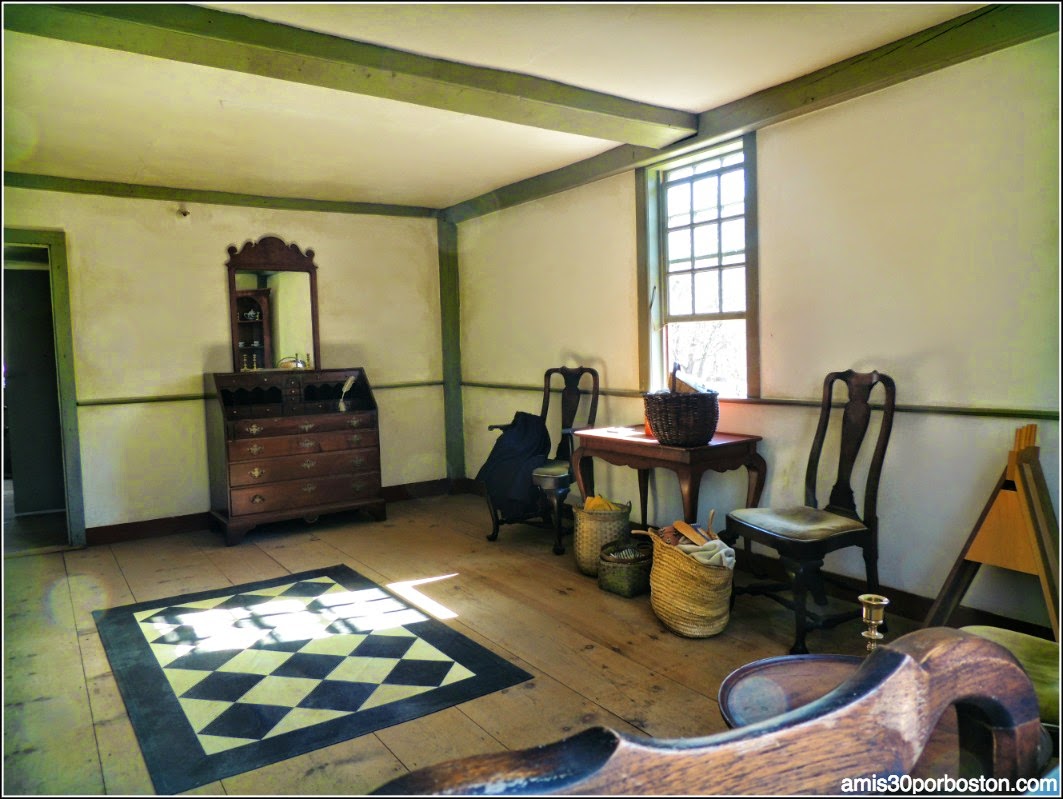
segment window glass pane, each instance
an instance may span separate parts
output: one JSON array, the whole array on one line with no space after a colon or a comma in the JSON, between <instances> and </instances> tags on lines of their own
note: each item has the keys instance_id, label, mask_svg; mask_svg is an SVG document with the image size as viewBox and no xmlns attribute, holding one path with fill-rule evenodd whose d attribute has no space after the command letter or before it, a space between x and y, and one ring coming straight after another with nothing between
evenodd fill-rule
<instances>
[{"instance_id":1,"label":"window glass pane","mask_svg":"<svg viewBox=\"0 0 1063 799\"><path fill-rule=\"evenodd\" d=\"M666 213L668 220L668 227L673 228L683 225L689 225L691 220L690 215L691 192L689 183L684 183L668 188L666 194Z\"/></svg>"},{"instance_id":2,"label":"window glass pane","mask_svg":"<svg viewBox=\"0 0 1063 799\"><path fill-rule=\"evenodd\" d=\"M709 387L719 391L723 397L745 398L747 394L745 332L745 321L740 319L705 322L672 322L665 327L665 363L678 362L684 370L689 372Z\"/></svg>"},{"instance_id":3,"label":"window glass pane","mask_svg":"<svg viewBox=\"0 0 1063 799\"><path fill-rule=\"evenodd\" d=\"M745 193L744 176L744 170L736 170L722 174L720 181L720 202L725 205L743 202ZM668 213L673 213L670 209Z\"/></svg>"},{"instance_id":4,"label":"window glass pane","mask_svg":"<svg viewBox=\"0 0 1063 799\"><path fill-rule=\"evenodd\" d=\"M674 315L689 315L692 311L691 278L689 274L673 275L668 278L668 313Z\"/></svg>"},{"instance_id":5,"label":"window glass pane","mask_svg":"<svg viewBox=\"0 0 1063 799\"><path fill-rule=\"evenodd\" d=\"M724 166L740 163L744 162L744 153L740 151L738 152L726 155L722 160Z\"/></svg>"},{"instance_id":6,"label":"window glass pane","mask_svg":"<svg viewBox=\"0 0 1063 799\"><path fill-rule=\"evenodd\" d=\"M719 159L712 159L710 160L701 162L695 165L695 173L700 174L718 169L721 167L721 163Z\"/></svg>"},{"instance_id":7,"label":"window glass pane","mask_svg":"<svg viewBox=\"0 0 1063 799\"><path fill-rule=\"evenodd\" d=\"M719 178L715 175L697 180L692 184L694 209L697 211L715 210L717 207L717 196L719 184Z\"/></svg>"},{"instance_id":8,"label":"window glass pane","mask_svg":"<svg viewBox=\"0 0 1063 799\"><path fill-rule=\"evenodd\" d=\"M731 217L744 214L744 203L742 202L725 205L722 209L722 217Z\"/></svg>"},{"instance_id":9,"label":"window glass pane","mask_svg":"<svg viewBox=\"0 0 1063 799\"><path fill-rule=\"evenodd\" d=\"M740 312L746 310L745 273L745 268L723 269L721 276L722 282L723 304L722 310L726 312Z\"/></svg>"},{"instance_id":10,"label":"window glass pane","mask_svg":"<svg viewBox=\"0 0 1063 799\"><path fill-rule=\"evenodd\" d=\"M687 259L691 257L691 251L690 228L684 228L679 230L669 232L667 244L668 260L671 261L682 259Z\"/></svg>"},{"instance_id":11,"label":"window glass pane","mask_svg":"<svg viewBox=\"0 0 1063 799\"><path fill-rule=\"evenodd\" d=\"M693 168L690 166L687 166L666 172L665 177L666 182L670 182L676 180L691 176L693 173Z\"/></svg>"},{"instance_id":12,"label":"window glass pane","mask_svg":"<svg viewBox=\"0 0 1063 799\"><path fill-rule=\"evenodd\" d=\"M668 272L677 272L691 269L691 264L690 260L680 260L678 261L670 262L668 268Z\"/></svg>"},{"instance_id":13,"label":"window glass pane","mask_svg":"<svg viewBox=\"0 0 1063 799\"><path fill-rule=\"evenodd\" d=\"M719 226L715 224L703 225L694 228L694 253L695 257L699 257L716 255L719 251Z\"/></svg>"},{"instance_id":14,"label":"window glass pane","mask_svg":"<svg viewBox=\"0 0 1063 799\"><path fill-rule=\"evenodd\" d=\"M713 270L694 273L694 312L698 314L716 313L720 311L719 296L719 270Z\"/></svg>"},{"instance_id":15,"label":"window glass pane","mask_svg":"<svg viewBox=\"0 0 1063 799\"><path fill-rule=\"evenodd\" d=\"M721 229L721 248L722 252L727 253L742 252L745 248L745 220L743 218L722 222Z\"/></svg>"},{"instance_id":16,"label":"window glass pane","mask_svg":"<svg viewBox=\"0 0 1063 799\"><path fill-rule=\"evenodd\" d=\"M699 258L695 260L694 267L696 269L702 269L720 265L719 264L720 260L718 257L711 257L707 258Z\"/></svg>"},{"instance_id":17,"label":"window glass pane","mask_svg":"<svg viewBox=\"0 0 1063 799\"><path fill-rule=\"evenodd\" d=\"M744 253L725 255L721 260L721 264L726 265L737 265L745 263L745 257Z\"/></svg>"}]
</instances>

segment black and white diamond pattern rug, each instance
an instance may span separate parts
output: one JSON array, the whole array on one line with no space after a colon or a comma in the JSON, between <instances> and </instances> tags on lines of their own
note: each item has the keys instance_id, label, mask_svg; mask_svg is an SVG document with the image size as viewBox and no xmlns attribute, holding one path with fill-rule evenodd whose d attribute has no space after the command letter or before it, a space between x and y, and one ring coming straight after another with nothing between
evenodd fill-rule
<instances>
[{"instance_id":1,"label":"black and white diamond pattern rug","mask_svg":"<svg viewBox=\"0 0 1063 799\"><path fill-rule=\"evenodd\" d=\"M97 627L157 792L176 793L399 723L532 679L531 675L409 605L344 565L259 582L93 612Z\"/></svg>"}]
</instances>

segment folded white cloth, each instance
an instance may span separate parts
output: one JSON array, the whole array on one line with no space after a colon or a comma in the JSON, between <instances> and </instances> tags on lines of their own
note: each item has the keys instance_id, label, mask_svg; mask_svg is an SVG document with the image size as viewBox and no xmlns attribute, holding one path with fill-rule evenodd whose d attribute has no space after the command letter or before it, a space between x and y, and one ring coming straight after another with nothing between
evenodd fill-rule
<instances>
[{"instance_id":1,"label":"folded white cloth","mask_svg":"<svg viewBox=\"0 0 1063 799\"><path fill-rule=\"evenodd\" d=\"M720 540L711 540L702 545L690 544L677 544L679 550L691 556L703 564L715 566L722 566L733 570L735 565L735 554L733 549Z\"/></svg>"}]
</instances>

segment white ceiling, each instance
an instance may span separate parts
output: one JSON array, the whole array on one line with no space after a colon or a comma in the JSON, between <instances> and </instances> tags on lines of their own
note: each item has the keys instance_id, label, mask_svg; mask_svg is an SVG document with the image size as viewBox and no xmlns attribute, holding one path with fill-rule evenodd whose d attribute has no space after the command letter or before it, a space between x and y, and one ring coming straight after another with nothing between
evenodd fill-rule
<instances>
[{"instance_id":1,"label":"white ceiling","mask_svg":"<svg viewBox=\"0 0 1063 799\"><path fill-rule=\"evenodd\" d=\"M4 30L4 167L6 171L128 183L285 197L395 204L443 208L615 148L619 143L325 88ZM981 4L268 4L213 3L204 6L442 59L532 75L650 104L696 113L705 111L893 41L979 8Z\"/></svg>"}]
</instances>

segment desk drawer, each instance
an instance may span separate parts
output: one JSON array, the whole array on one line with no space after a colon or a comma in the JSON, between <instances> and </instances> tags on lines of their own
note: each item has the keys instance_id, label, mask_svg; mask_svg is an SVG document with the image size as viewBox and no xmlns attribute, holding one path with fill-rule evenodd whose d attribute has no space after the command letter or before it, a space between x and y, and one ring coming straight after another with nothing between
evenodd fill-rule
<instances>
[{"instance_id":1,"label":"desk drawer","mask_svg":"<svg viewBox=\"0 0 1063 799\"><path fill-rule=\"evenodd\" d=\"M253 460L291 455L301 455L342 450L375 447L378 442L377 432L373 430L360 430L351 432L338 431L287 436L275 436L263 438L243 439L228 442L229 462Z\"/></svg>"},{"instance_id":2,"label":"desk drawer","mask_svg":"<svg viewBox=\"0 0 1063 799\"><path fill-rule=\"evenodd\" d=\"M229 467L230 485L234 487L265 484L279 481L342 474L350 474L379 470L379 451L374 448L360 449L287 456L234 463Z\"/></svg>"},{"instance_id":3,"label":"desk drawer","mask_svg":"<svg viewBox=\"0 0 1063 799\"><path fill-rule=\"evenodd\" d=\"M271 484L235 489L231 493L231 508L233 516L277 511L293 508L312 507L379 497L381 483L379 471L355 475L345 475L286 481Z\"/></svg>"},{"instance_id":4,"label":"desk drawer","mask_svg":"<svg viewBox=\"0 0 1063 799\"><path fill-rule=\"evenodd\" d=\"M375 412L359 412L355 413L285 416L278 418L261 418L242 420L231 423L231 435L232 439L261 438L284 435L298 435L330 431L359 430L376 429Z\"/></svg>"}]
</instances>

